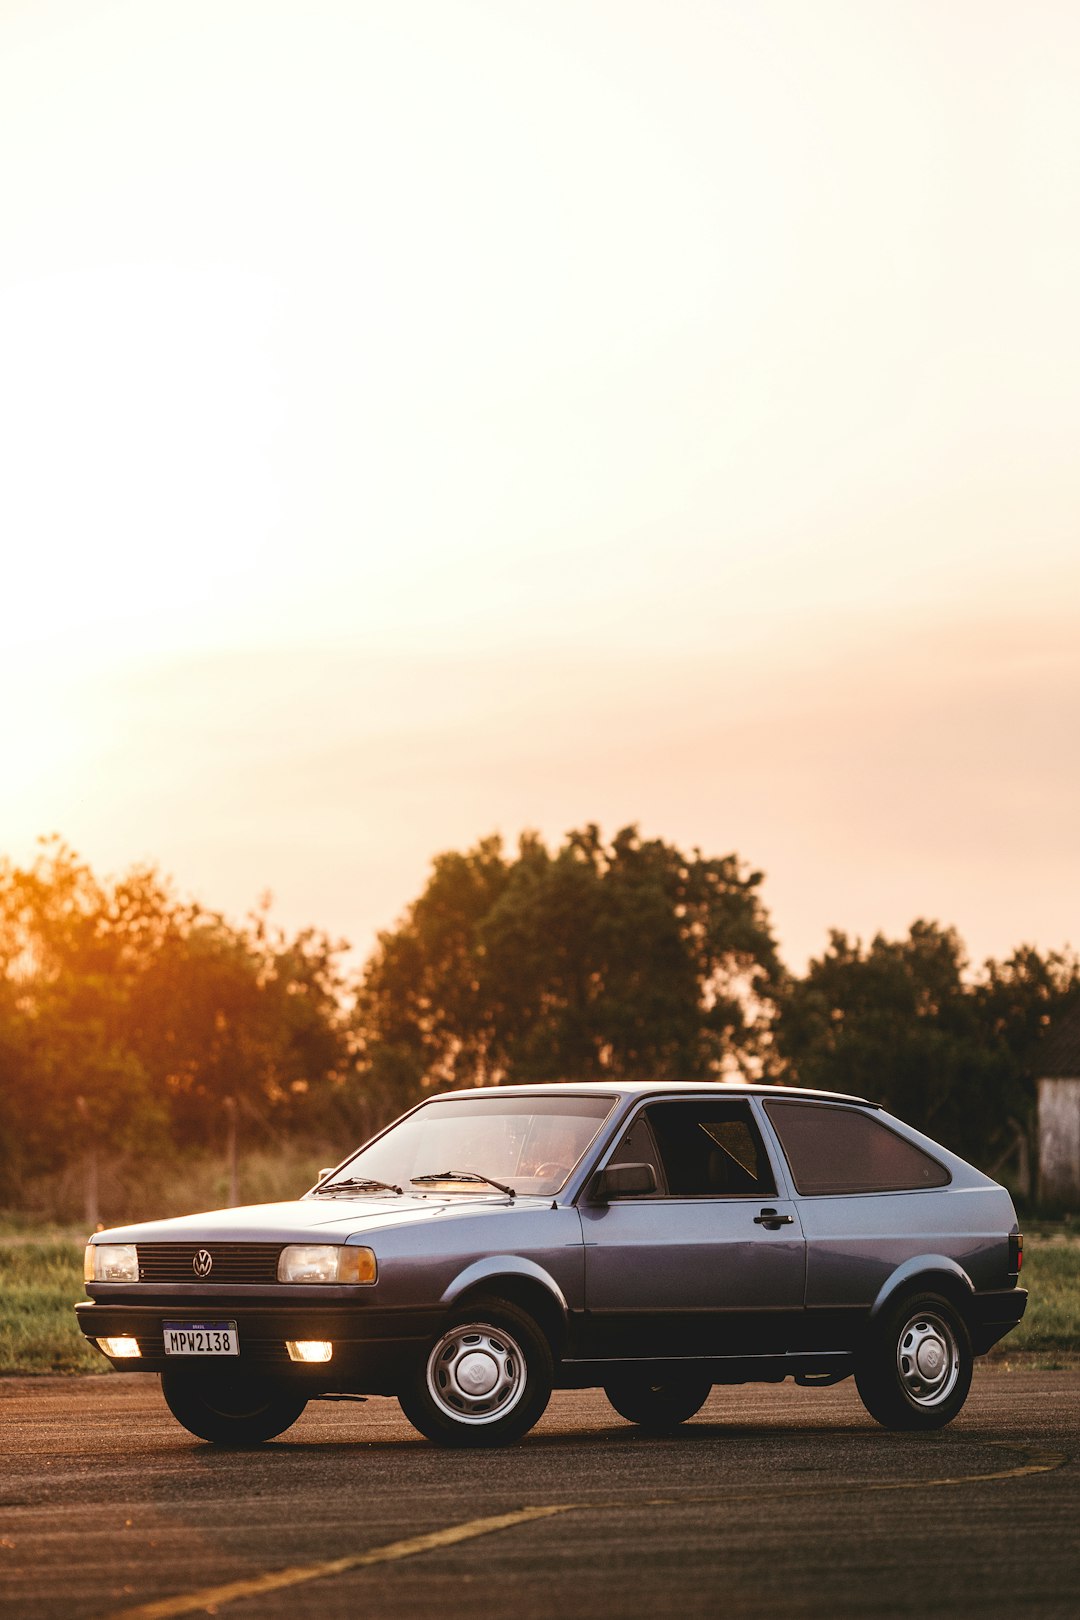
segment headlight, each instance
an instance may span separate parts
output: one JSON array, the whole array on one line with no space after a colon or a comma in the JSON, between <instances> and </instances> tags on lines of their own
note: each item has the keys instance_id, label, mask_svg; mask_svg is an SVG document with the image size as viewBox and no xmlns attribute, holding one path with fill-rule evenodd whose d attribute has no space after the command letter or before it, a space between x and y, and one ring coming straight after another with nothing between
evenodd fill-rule
<instances>
[{"instance_id":1,"label":"headlight","mask_svg":"<svg viewBox=\"0 0 1080 1620\"><path fill-rule=\"evenodd\" d=\"M136 1244L120 1244L88 1243L84 1258L84 1281L139 1282L139 1271Z\"/></svg>"},{"instance_id":2,"label":"headlight","mask_svg":"<svg viewBox=\"0 0 1080 1620\"><path fill-rule=\"evenodd\" d=\"M374 1283L378 1274L374 1252L368 1248L335 1244L292 1244L283 1249L278 1261L278 1280L287 1283Z\"/></svg>"}]
</instances>

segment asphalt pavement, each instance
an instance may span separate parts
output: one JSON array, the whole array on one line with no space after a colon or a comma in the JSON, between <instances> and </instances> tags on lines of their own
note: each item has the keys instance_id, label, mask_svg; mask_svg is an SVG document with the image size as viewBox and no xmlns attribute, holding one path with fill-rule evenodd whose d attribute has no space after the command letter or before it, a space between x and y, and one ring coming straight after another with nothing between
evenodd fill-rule
<instances>
[{"instance_id":1,"label":"asphalt pavement","mask_svg":"<svg viewBox=\"0 0 1080 1620\"><path fill-rule=\"evenodd\" d=\"M190 1612L245 1617L290 1616L528 1620L622 1617L965 1616L1078 1616L1080 1607L1080 1372L1014 1371L981 1363L966 1408L950 1428L934 1435L895 1435L878 1428L864 1412L851 1381L827 1390L755 1385L715 1391L699 1416L667 1438L647 1437L617 1416L599 1392L558 1392L537 1429L515 1448L479 1453L440 1451L416 1435L390 1399L348 1405L314 1404L280 1441L251 1451L222 1451L197 1442L175 1424L151 1375L0 1379L0 1615L63 1620L121 1614L156 1620Z\"/></svg>"}]
</instances>

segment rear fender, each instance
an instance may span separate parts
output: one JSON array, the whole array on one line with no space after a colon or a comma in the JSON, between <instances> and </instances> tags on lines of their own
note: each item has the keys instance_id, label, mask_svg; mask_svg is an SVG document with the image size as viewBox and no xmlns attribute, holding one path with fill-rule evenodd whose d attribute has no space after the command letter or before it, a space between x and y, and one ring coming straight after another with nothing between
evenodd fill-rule
<instances>
[{"instance_id":1,"label":"rear fender","mask_svg":"<svg viewBox=\"0 0 1080 1620\"><path fill-rule=\"evenodd\" d=\"M970 1320L970 1308L975 1292L973 1282L964 1269L954 1259L938 1254L929 1254L913 1257L905 1261L892 1272L880 1290L871 1308L870 1321L876 1321L901 1295L922 1292L938 1292L951 1301L960 1309L966 1320Z\"/></svg>"}]
</instances>

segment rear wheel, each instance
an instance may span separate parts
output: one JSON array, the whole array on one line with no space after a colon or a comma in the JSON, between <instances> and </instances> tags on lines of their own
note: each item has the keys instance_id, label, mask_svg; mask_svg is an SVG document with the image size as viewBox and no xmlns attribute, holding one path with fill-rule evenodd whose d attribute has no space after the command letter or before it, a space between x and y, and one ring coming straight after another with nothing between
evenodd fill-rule
<instances>
[{"instance_id":1,"label":"rear wheel","mask_svg":"<svg viewBox=\"0 0 1080 1620\"><path fill-rule=\"evenodd\" d=\"M685 1422L699 1411L713 1387L708 1379L697 1376L658 1378L638 1372L629 1372L620 1375L604 1386L606 1396L613 1407L621 1416L647 1430L661 1432Z\"/></svg>"},{"instance_id":2,"label":"rear wheel","mask_svg":"<svg viewBox=\"0 0 1080 1620\"><path fill-rule=\"evenodd\" d=\"M167 1405L177 1421L191 1433L212 1443L242 1446L258 1444L286 1431L300 1416L308 1403L305 1396L261 1379L233 1373L210 1376L183 1371L168 1371L161 1374L162 1389Z\"/></svg>"},{"instance_id":3,"label":"rear wheel","mask_svg":"<svg viewBox=\"0 0 1080 1620\"><path fill-rule=\"evenodd\" d=\"M881 1425L894 1430L930 1430L946 1426L962 1408L970 1388L973 1360L969 1334L959 1312L941 1295L928 1293L909 1296L888 1310L863 1352L855 1374L858 1391L867 1410Z\"/></svg>"},{"instance_id":4,"label":"rear wheel","mask_svg":"<svg viewBox=\"0 0 1080 1620\"><path fill-rule=\"evenodd\" d=\"M445 1447L490 1447L512 1443L526 1433L542 1415L550 1397L554 1375L552 1351L540 1327L524 1312L502 1301L482 1299L460 1309L398 1397L407 1419L426 1437Z\"/></svg>"}]
</instances>

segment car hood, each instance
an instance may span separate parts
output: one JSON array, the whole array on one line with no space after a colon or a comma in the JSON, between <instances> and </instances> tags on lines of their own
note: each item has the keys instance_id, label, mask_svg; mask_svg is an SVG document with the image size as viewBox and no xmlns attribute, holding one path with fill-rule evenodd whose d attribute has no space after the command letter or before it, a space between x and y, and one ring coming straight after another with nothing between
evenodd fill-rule
<instances>
[{"instance_id":1,"label":"car hood","mask_svg":"<svg viewBox=\"0 0 1080 1620\"><path fill-rule=\"evenodd\" d=\"M97 1235L99 1241L146 1243L224 1241L244 1242L339 1241L389 1228L488 1212L506 1214L508 1208L550 1205L550 1198L519 1198L515 1205L502 1194L471 1194L314 1198L225 1209L113 1228Z\"/></svg>"}]
</instances>

